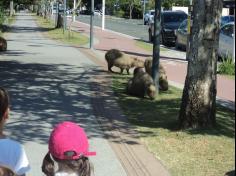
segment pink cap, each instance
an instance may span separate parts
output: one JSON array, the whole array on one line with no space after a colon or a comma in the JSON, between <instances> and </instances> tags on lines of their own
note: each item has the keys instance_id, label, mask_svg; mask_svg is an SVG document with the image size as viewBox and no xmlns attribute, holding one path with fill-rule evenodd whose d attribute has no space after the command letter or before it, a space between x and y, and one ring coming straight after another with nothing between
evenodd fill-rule
<instances>
[{"instance_id":1,"label":"pink cap","mask_svg":"<svg viewBox=\"0 0 236 176\"><path fill-rule=\"evenodd\" d=\"M49 141L49 151L55 158L62 159L78 159L82 156L89 156L96 155L96 152L89 152L89 147L88 140L86 134L82 128L76 124L71 122L62 122L55 127L50 136Z\"/></svg>"}]
</instances>

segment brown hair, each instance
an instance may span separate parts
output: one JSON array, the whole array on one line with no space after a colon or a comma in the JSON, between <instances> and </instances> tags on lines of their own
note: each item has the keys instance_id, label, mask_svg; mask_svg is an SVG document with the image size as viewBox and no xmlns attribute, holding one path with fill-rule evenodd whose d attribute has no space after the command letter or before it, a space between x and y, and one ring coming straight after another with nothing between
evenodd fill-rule
<instances>
[{"instance_id":1,"label":"brown hair","mask_svg":"<svg viewBox=\"0 0 236 176\"><path fill-rule=\"evenodd\" d=\"M7 168L2 166L0 166L0 176L15 176L14 172Z\"/></svg>"},{"instance_id":2,"label":"brown hair","mask_svg":"<svg viewBox=\"0 0 236 176\"><path fill-rule=\"evenodd\" d=\"M47 154L44 158L42 166L42 172L47 176L54 176L55 172L54 162L53 159L57 162L62 164L76 173L80 175L78 176L91 176L91 175L93 171L92 165L90 163L88 158L84 156L83 156L76 160L63 160L55 158L56 157L51 158L50 153L47 153Z\"/></svg>"},{"instance_id":3,"label":"brown hair","mask_svg":"<svg viewBox=\"0 0 236 176\"><path fill-rule=\"evenodd\" d=\"M0 87L0 121L1 121L5 113L9 106L9 96L7 90L3 89L5 88Z\"/></svg>"}]
</instances>

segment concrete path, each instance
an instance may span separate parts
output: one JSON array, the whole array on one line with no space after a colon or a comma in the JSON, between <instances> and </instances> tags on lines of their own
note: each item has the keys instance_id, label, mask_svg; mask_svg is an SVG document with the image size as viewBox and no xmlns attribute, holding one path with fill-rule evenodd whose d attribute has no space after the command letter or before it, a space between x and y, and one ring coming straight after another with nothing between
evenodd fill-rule
<instances>
[{"instance_id":1,"label":"concrete path","mask_svg":"<svg viewBox=\"0 0 236 176\"><path fill-rule=\"evenodd\" d=\"M34 176L41 176L41 163L44 156L47 152L47 142L50 132L54 125L62 121L69 120L79 123L84 127L90 139L91 150L97 152L97 156L91 158L95 168L95 176L110 176L110 173L115 176L125 176L127 175L112 149L104 138L104 135L93 113L90 100L90 89L91 79L96 73L97 66L77 49L53 41L45 38L31 17L25 14L21 14L17 19L14 25L14 30L7 36L8 42L8 51L0 56L0 85L5 87L10 91L12 101L11 108L11 118L7 125L6 130L11 137L21 142L25 146L31 165L32 169L29 175Z\"/></svg>"},{"instance_id":2,"label":"concrete path","mask_svg":"<svg viewBox=\"0 0 236 176\"><path fill-rule=\"evenodd\" d=\"M168 172L158 160L153 157L139 141L139 137L136 132L126 120L113 97L112 93L109 88L110 82L109 76L98 64L94 54L85 48L77 49L45 38L41 29L37 27L32 17L21 12L17 18L16 22L13 26L13 30L7 35L8 45L8 51L0 54L0 86L6 87L9 91L11 96L11 115L6 127L7 133L10 137L19 141L24 145L30 161L32 169L29 175L34 176L41 176L41 165L43 157L48 151L47 146L48 138L53 126L62 121L68 120L76 122L84 127L89 137L91 151L97 151L97 156L90 158L95 168L95 176L169 176Z\"/></svg>"}]
</instances>

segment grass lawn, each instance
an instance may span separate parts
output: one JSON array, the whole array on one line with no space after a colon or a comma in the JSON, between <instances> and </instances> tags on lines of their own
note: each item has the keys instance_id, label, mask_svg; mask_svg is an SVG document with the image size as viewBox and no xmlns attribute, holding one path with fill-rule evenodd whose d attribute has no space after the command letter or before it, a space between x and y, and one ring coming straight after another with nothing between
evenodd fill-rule
<instances>
[{"instance_id":1,"label":"grass lawn","mask_svg":"<svg viewBox=\"0 0 236 176\"><path fill-rule=\"evenodd\" d=\"M137 45L135 46L137 46L147 51L148 51L152 52L153 50L153 44L142 41L137 40L135 44ZM168 51L164 48L160 47L160 51Z\"/></svg>"},{"instance_id":2,"label":"grass lawn","mask_svg":"<svg viewBox=\"0 0 236 176\"><path fill-rule=\"evenodd\" d=\"M63 35L63 30L62 28L58 29L56 29L53 23L49 20L43 19L45 18L39 17L38 16L36 17L38 26L40 26L42 31L47 33L50 38L60 41L67 44L78 46L84 45L88 43L89 41L88 37L85 36L78 32L71 31L70 36L69 38L69 32L67 29Z\"/></svg>"},{"instance_id":3,"label":"grass lawn","mask_svg":"<svg viewBox=\"0 0 236 176\"><path fill-rule=\"evenodd\" d=\"M132 124L137 128L140 133L142 142L146 145L149 151L162 161L169 170L173 176L222 176L226 173L235 169L235 134L235 113L228 110L222 107L217 107L217 126L213 129L207 129L189 130L177 131L176 128L178 125L178 114L181 100L182 90L172 87L166 92L160 92L160 94L155 101L128 96L124 92L125 86L129 78L127 75L113 75L113 89L118 97L120 105Z\"/></svg>"}]
</instances>

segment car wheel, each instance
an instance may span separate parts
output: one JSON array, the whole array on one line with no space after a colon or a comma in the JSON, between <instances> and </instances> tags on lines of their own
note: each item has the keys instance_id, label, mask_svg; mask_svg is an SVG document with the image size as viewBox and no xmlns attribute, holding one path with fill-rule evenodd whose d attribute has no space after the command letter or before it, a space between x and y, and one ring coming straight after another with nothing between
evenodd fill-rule
<instances>
[{"instance_id":1,"label":"car wheel","mask_svg":"<svg viewBox=\"0 0 236 176\"><path fill-rule=\"evenodd\" d=\"M153 42L153 37L151 31L149 29L149 42Z\"/></svg>"}]
</instances>

